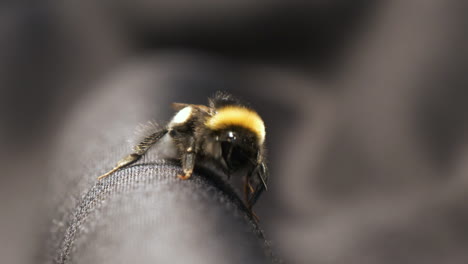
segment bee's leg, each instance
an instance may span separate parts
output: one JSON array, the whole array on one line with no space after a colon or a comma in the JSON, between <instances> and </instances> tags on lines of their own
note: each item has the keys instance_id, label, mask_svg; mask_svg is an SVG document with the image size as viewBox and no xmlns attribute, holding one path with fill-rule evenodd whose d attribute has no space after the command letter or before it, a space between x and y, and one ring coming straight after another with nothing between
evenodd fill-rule
<instances>
[{"instance_id":1,"label":"bee's leg","mask_svg":"<svg viewBox=\"0 0 468 264\"><path fill-rule=\"evenodd\" d=\"M167 129L163 129L150 135L143 139L139 144L134 147L134 153L140 155L140 156L146 153L151 146L152 146L162 138L168 131Z\"/></svg>"},{"instance_id":2,"label":"bee's leg","mask_svg":"<svg viewBox=\"0 0 468 264\"><path fill-rule=\"evenodd\" d=\"M262 182L263 186L265 190L268 190L267 184L268 174L265 163L261 163L260 166L260 170L258 171L258 175Z\"/></svg>"},{"instance_id":3,"label":"bee's leg","mask_svg":"<svg viewBox=\"0 0 468 264\"><path fill-rule=\"evenodd\" d=\"M254 171L251 176L255 177L257 177L252 179L256 181L254 184L255 188L248 200L247 204L251 207L256 203L258 199L265 190L267 190L267 184L266 184L268 176L268 172L267 172L265 164L261 163Z\"/></svg>"},{"instance_id":4,"label":"bee's leg","mask_svg":"<svg viewBox=\"0 0 468 264\"><path fill-rule=\"evenodd\" d=\"M252 209L250 209L250 213L255 221L258 223L260 219L259 218L256 214Z\"/></svg>"},{"instance_id":5,"label":"bee's leg","mask_svg":"<svg viewBox=\"0 0 468 264\"><path fill-rule=\"evenodd\" d=\"M244 191L244 200L246 204L246 205L250 210L252 207L251 203L250 205L249 203L251 195L254 193L254 189L251 184L251 177L256 173L258 166L255 166L249 170L243 179Z\"/></svg>"},{"instance_id":6,"label":"bee's leg","mask_svg":"<svg viewBox=\"0 0 468 264\"><path fill-rule=\"evenodd\" d=\"M258 217L253 210L253 204L250 203L251 198L249 197L254 193L254 189L251 185L249 181L252 174L256 169L253 170L253 171L248 174L247 175L244 179L244 198L246 205L248 211L252 217L256 222L259 222L259 218Z\"/></svg>"},{"instance_id":7,"label":"bee's leg","mask_svg":"<svg viewBox=\"0 0 468 264\"><path fill-rule=\"evenodd\" d=\"M247 181L248 181L245 177L244 181L243 186L244 184L244 199L245 203L249 203L248 202L249 198L249 193ZM249 207L251 207L247 204L246 204L248 208Z\"/></svg>"},{"instance_id":8,"label":"bee's leg","mask_svg":"<svg viewBox=\"0 0 468 264\"><path fill-rule=\"evenodd\" d=\"M142 157L141 156L135 153L132 153L124 158L118 162L114 168L108 172L102 175L97 178L99 180L108 176L118 170L131 164L135 162Z\"/></svg>"},{"instance_id":9,"label":"bee's leg","mask_svg":"<svg viewBox=\"0 0 468 264\"><path fill-rule=\"evenodd\" d=\"M250 182L251 180L252 175L255 175L258 170L258 166L253 166L247 173L243 178L243 185L244 199L244 203L247 209L248 213L250 213L251 217L257 222L259 222L259 218L258 217L254 212L252 206L253 208L253 203L250 203L252 194L254 194L255 189L253 187Z\"/></svg>"},{"instance_id":10,"label":"bee's leg","mask_svg":"<svg viewBox=\"0 0 468 264\"><path fill-rule=\"evenodd\" d=\"M189 179L192 175L194 169L195 163L196 154L195 149L195 141L193 137L192 136L189 140L188 145L187 143L188 147L184 150L186 151L182 154L181 163L182 161L183 174L179 174L178 177L179 178L183 180L185 180Z\"/></svg>"},{"instance_id":11,"label":"bee's leg","mask_svg":"<svg viewBox=\"0 0 468 264\"><path fill-rule=\"evenodd\" d=\"M158 141L167 133L167 128L162 130L154 133L148 136L141 141L138 145L134 147L134 153L131 154L122 159L117 163L113 169L97 178L99 180L104 178L108 176L116 171L129 165L137 161L146 153L148 149Z\"/></svg>"},{"instance_id":12,"label":"bee's leg","mask_svg":"<svg viewBox=\"0 0 468 264\"><path fill-rule=\"evenodd\" d=\"M227 180L230 180L231 174L232 173L225 161L226 160L222 158L221 160L220 158L220 168L227 177Z\"/></svg>"}]
</instances>

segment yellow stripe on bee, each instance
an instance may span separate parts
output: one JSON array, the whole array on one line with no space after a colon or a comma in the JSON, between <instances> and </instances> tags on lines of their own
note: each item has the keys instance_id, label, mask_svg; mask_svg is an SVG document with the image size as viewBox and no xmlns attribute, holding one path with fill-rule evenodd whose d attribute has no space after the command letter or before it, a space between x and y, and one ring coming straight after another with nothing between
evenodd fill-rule
<instances>
[{"instance_id":1,"label":"yellow stripe on bee","mask_svg":"<svg viewBox=\"0 0 468 264\"><path fill-rule=\"evenodd\" d=\"M243 107L233 106L229 106L221 108L217 112L217 113L206 121L206 126L214 130L218 130L226 128L230 126L239 126L249 130L253 132L258 138L260 144L264 143L265 135L265 128L263 120L260 117L255 111Z\"/></svg>"}]
</instances>

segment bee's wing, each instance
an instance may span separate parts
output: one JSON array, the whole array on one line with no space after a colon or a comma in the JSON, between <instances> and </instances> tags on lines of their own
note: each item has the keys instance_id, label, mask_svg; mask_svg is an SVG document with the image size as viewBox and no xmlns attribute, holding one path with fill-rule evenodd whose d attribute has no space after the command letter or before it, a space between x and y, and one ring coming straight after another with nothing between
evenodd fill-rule
<instances>
[{"instance_id":1,"label":"bee's wing","mask_svg":"<svg viewBox=\"0 0 468 264\"><path fill-rule=\"evenodd\" d=\"M196 108L204 112L212 114L211 113L211 108L207 107L209 106L201 105L190 104L180 103L172 103L171 106L174 110L178 111L188 106L190 106L194 108Z\"/></svg>"},{"instance_id":2,"label":"bee's wing","mask_svg":"<svg viewBox=\"0 0 468 264\"><path fill-rule=\"evenodd\" d=\"M172 103L171 106L174 110L178 111L188 106L190 106L190 104L178 103Z\"/></svg>"}]
</instances>

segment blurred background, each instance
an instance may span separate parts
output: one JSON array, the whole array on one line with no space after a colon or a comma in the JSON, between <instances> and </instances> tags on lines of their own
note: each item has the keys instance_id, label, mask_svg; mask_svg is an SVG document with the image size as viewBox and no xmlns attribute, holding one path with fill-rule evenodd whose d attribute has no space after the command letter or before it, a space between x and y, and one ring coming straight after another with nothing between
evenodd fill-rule
<instances>
[{"instance_id":1,"label":"blurred background","mask_svg":"<svg viewBox=\"0 0 468 264\"><path fill-rule=\"evenodd\" d=\"M397 1L342 1L338 0L288 1L203 0L199 1L122 0L112 1L7 1L0 2L0 222L0 255L3 263L35 263L45 239L59 184L49 176L58 163L85 165L86 153L116 128L102 125L109 119L122 120L122 139L128 139L137 124L152 119L159 121L168 120L172 113L170 102L206 103L206 98L218 90L225 90L246 100L263 116L267 127L267 143L271 176L270 187L255 207L262 226L276 253L289 263L468 263L468 139L467 135L468 33L467 2L454 0ZM98 131L103 138L97 138L89 131ZM73 149L64 143L74 142Z\"/></svg>"}]
</instances>

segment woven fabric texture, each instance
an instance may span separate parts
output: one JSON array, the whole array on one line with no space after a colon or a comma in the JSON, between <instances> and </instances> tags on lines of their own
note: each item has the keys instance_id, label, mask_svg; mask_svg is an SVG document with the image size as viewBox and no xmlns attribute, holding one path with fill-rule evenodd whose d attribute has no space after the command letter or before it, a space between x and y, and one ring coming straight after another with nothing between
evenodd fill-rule
<instances>
[{"instance_id":1,"label":"woven fabric texture","mask_svg":"<svg viewBox=\"0 0 468 264\"><path fill-rule=\"evenodd\" d=\"M196 172L190 180L182 181L177 178L180 168L177 164L166 161L160 161L156 163L137 165L121 170L101 181L96 182L81 199L71 214L55 258L55 263L271 263L272 259L269 247L262 233L232 189L218 176L205 171L202 176Z\"/></svg>"}]
</instances>

